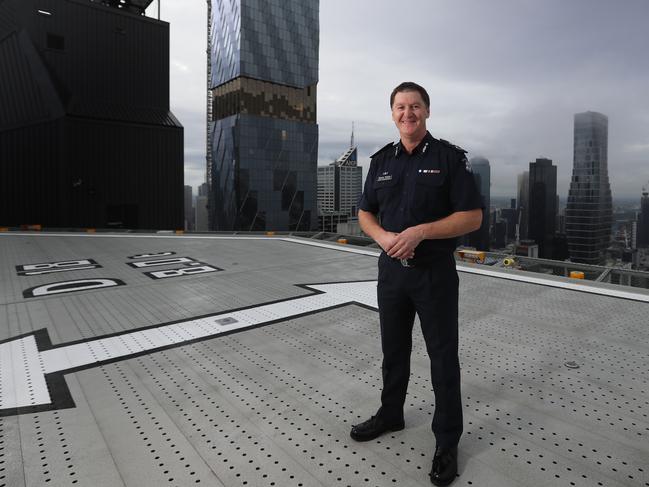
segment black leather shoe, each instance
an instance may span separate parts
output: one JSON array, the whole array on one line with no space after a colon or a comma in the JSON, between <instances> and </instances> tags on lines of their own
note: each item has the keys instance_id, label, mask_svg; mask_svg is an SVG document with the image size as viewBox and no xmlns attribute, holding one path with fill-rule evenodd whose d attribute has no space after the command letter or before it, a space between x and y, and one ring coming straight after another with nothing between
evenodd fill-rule
<instances>
[{"instance_id":1,"label":"black leather shoe","mask_svg":"<svg viewBox=\"0 0 649 487\"><path fill-rule=\"evenodd\" d=\"M452 483L457 474L457 446L450 448L436 448L432 465L432 469L429 475L432 483L437 486L446 486Z\"/></svg>"},{"instance_id":2,"label":"black leather shoe","mask_svg":"<svg viewBox=\"0 0 649 487\"><path fill-rule=\"evenodd\" d=\"M388 423L378 416L372 416L371 418L362 423L352 426L350 435L352 439L359 442L372 440L387 432L398 431L403 430L405 426L403 419L402 421L395 423Z\"/></svg>"}]
</instances>

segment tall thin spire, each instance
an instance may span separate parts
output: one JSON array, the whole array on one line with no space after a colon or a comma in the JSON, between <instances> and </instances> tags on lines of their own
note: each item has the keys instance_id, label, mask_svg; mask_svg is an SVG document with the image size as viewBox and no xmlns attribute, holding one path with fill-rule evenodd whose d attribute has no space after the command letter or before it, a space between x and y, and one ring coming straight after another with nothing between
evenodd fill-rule
<instances>
[{"instance_id":1,"label":"tall thin spire","mask_svg":"<svg viewBox=\"0 0 649 487\"><path fill-rule=\"evenodd\" d=\"M351 136L350 147L354 147L354 121L352 121L352 129Z\"/></svg>"}]
</instances>

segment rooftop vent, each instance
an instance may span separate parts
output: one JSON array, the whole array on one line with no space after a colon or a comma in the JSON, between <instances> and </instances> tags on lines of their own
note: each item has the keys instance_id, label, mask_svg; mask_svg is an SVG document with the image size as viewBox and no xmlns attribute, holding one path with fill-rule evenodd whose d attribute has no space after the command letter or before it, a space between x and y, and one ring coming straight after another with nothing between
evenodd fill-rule
<instances>
[{"instance_id":1,"label":"rooftop vent","mask_svg":"<svg viewBox=\"0 0 649 487\"><path fill-rule=\"evenodd\" d=\"M132 13L140 15L144 15L146 8L151 4L153 0L100 0L96 3L100 3L112 7L121 9Z\"/></svg>"}]
</instances>

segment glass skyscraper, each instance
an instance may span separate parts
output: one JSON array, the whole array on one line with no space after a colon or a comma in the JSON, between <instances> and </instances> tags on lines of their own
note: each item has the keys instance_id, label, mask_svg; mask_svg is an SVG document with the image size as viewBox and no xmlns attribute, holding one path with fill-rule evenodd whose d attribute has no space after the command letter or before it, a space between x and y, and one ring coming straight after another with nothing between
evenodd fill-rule
<instances>
[{"instance_id":1,"label":"glass skyscraper","mask_svg":"<svg viewBox=\"0 0 649 487\"><path fill-rule=\"evenodd\" d=\"M638 215L637 228L637 247L644 248L649 248L649 191L645 188L643 188L642 195L640 202L640 211Z\"/></svg>"},{"instance_id":2,"label":"glass skyscraper","mask_svg":"<svg viewBox=\"0 0 649 487\"><path fill-rule=\"evenodd\" d=\"M517 207L519 210L519 226L517 236L518 234L517 240L524 240L528 238L528 226L529 204L529 171L525 171L517 176Z\"/></svg>"},{"instance_id":3,"label":"glass skyscraper","mask_svg":"<svg viewBox=\"0 0 649 487\"><path fill-rule=\"evenodd\" d=\"M528 219L529 225L528 236L539 245L539 257L553 259L553 244L556 230L557 204L557 167L552 164L552 160L544 158L537 158L535 162L529 162L529 208Z\"/></svg>"},{"instance_id":4,"label":"glass skyscraper","mask_svg":"<svg viewBox=\"0 0 649 487\"><path fill-rule=\"evenodd\" d=\"M603 264L606 257L605 252L610 244L612 220L612 200L608 174L607 156L608 152L608 118L600 113L588 111L574 115L574 163L566 210L566 231L571 261L590 264Z\"/></svg>"},{"instance_id":5,"label":"glass skyscraper","mask_svg":"<svg viewBox=\"0 0 649 487\"><path fill-rule=\"evenodd\" d=\"M490 250L490 165L489 160L483 157L474 157L470 159L474 179L482 197L482 202L484 206L481 227L477 230L466 235L463 240L464 244L475 248L479 250Z\"/></svg>"},{"instance_id":6,"label":"glass skyscraper","mask_svg":"<svg viewBox=\"0 0 649 487\"><path fill-rule=\"evenodd\" d=\"M316 122L316 89L318 78L319 20L319 0L212 0L210 37L211 51L211 119L208 123L211 153L207 171L209 189L210 228L214 230L239 230L250 231L273 230L309 230L315 228L317 219L316 184L318 129Z\"/></svg>"}]
</instances>

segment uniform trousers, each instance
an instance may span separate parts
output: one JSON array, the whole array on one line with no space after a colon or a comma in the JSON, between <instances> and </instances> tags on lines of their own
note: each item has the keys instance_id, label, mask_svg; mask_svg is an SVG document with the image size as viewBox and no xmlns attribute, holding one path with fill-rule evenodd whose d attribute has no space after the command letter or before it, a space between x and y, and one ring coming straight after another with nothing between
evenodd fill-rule
<instances>
[{"instance_id":1,"label":"uniform trousers","mask_svg":"<svg viewBox=\"0 0 649 487\"><path fill-rule=\"evenodd\" d=\"M435 410L432 423L432 429L439 447L446 448L456 446L462 433L463 426L458 349L458 280L453 253L443 252L428 260L426 266L406 267L383 252L379 259L378 287L377 291L378 299L383 357L382 369L383 385L379 415L388 422L400 422L403 418L403 411L410 374L410 359L412 344L412 332L415 314L419 317L428 355L430 359L432 384L435 398Z\"/></svg>"}]
</instances>

